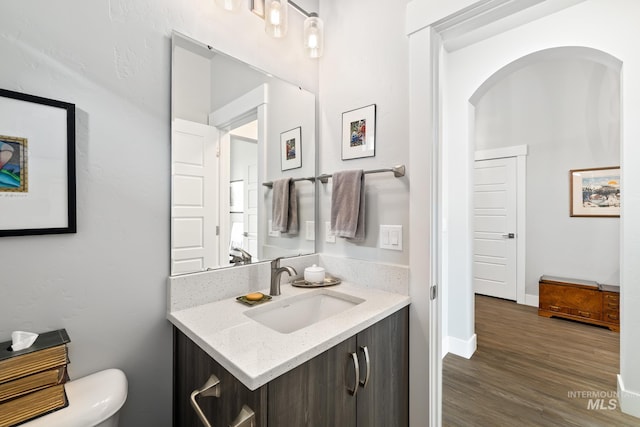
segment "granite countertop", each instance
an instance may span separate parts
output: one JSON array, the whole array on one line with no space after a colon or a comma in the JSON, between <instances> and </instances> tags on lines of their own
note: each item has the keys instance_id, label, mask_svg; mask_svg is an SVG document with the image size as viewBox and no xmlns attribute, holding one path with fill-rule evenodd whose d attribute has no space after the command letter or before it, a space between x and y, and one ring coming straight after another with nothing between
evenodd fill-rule
<instances>
[{"instance_id":1,"label":"granite countertop","mask_svg":"<svg viewBox=\"0 0 640 427\"><path fill-rule=\"evenodd\" d=\"M344 282L339 285L328 288L306 289L285 284L281 285L281 295L274 297L272 301L250 307L236 301L235 297L168 313L168 320L250 389L254 390L381 320L409 304L411 299L407 296L363 287ZM277 332L249 318L244 312L271 304L279 299L284 299L311 292L321 292L326 289L364 300L365 301L340 313L311 325L287 334ZM262 293L269 294L267 289Z\"/></svg>"}]
</instances>

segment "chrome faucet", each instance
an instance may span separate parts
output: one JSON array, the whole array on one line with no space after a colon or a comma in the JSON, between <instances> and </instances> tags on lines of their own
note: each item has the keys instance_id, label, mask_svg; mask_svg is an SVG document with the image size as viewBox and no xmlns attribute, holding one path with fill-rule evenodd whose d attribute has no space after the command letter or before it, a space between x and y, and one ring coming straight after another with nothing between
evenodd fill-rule
<instances>
[{"instance_id":1,"label":"chrome faucet","mask_svg":"<svg viewBox=\"0 0 640 427\"><path fill-rule=\"evenodd\" d=\"M271 272L270 291L270 295L275 296L280 295L280 277L281 273L286 272L291 276L298 275L296 271L293 267L287 266L280 267L280 260L284 257L279 257L271 261Z\"/></svg>"},{"instance_id":2,"label":"chrome faucet","mask_svg":"<svg viewBox=\"0 0 640 427\"><path fill-rule=\"evenodd\" d=\"M240 255L235 254L230 252L230 258L231 256L230 263L236 265L242 265L251 264L252 260L251 254L241 248L232 247L230 251L240 253Z\"/></svg>"}]
</instances>

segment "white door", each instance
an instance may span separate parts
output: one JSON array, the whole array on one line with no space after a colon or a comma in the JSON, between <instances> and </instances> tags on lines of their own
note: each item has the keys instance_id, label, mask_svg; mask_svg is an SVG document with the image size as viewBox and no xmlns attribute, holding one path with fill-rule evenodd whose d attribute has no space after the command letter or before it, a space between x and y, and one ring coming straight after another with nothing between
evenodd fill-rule
<instances>
[{"instance_id":1,"label":"white door","mask_svg":"<svg viewBox=\"0 0 640 427\"><path fill-rule=\"evenodd\" d=\"M244 238L243 247L252 255L257 258L258 252L258 246L257 242L258 234L258 171L257 164L248 165L245 177L244 217Z\"/></svg>"},{"instance_id":2,"label":"white door","mask_svg":"<svg viewBox=\"0 0 640 427\"><path fill-rule=\"evenodd\" d=\"M517 161L515 157L476 161L474 172L474 203L473 218L474 222L473 257L473 285L476 293L512 300L517 299L516 272L516 258L517 177Z\"/></svg>"},{"instance_id":3,"label":"white door","mask_svg":"<svg viewBox=\"0 0 640 427\"><path fill-rule=\"evenodd\" d=\"M215 232L218 221L217 207L218 193L218 161L216 155L217 135L218 131L213 127L199 123L175 119L172 128L172 168L171 215L172 219L171 230L171 274L199 271L218 266L218 237Z\"/></svg>"}]
</instances>

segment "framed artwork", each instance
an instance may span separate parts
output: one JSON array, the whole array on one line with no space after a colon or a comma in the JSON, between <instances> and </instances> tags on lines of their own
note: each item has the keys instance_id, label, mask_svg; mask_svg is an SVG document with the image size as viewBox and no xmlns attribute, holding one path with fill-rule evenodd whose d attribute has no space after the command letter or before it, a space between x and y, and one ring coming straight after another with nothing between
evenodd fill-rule
<instances>
[{"instance_id":1,"label":"framed artwork","mask_svg":"<svg viewBox=\"0 0 640 427\"><path fill-rule=\"evenodd\" d=\"M301 127L298 127L281 133L281 170L283 171L296 168L300 168L302 166L301 157Z\"/></svg>"},{"instance_id":2,"label":"framed artwork","mask_svg":"<svg viewBox=\"0 0 640 427\"><path fill-rule=\"evenodd\" d=\"M230 181L230 213L244 213L244 180L239 180L237 181Z\"/></svg>"},{"instance_id":3,"label":"framed artwork","mask_svg":"<svg viewBox=\"0 0 640 427\"><path fill-rule=\"evenodd\" d=\"M264 0L251 0L251 11L259 17L264 19L265 9L265 4Z\"/></svg>"},{"instance_id":4,"label":"framed artwork","mask_svg":"<svg viewBox=\"0 0 640 427\"><path fill-rule=\"evenodd\" d=\"M376 104L371 105L342 113L342 160L344 160L375 156L375 134Z\"/></svg>"},{"instance_id":5,"label":"framed artwork","mask_svg":"<svg viewBox=\"0 0 640 427\"><path fill-rule=\"evenodd\" d=\"M76 233L75 143L75 105L64 102L6 90L0 88L0 213L0 236L40 235L45 234Z\"/></svg>"},{"instance_id":6,"label":"framed artwork","mask_svg":"<svg viewBox=\"0 0 640 427\"><path fill-rule=\"evenodd\" d=\"M606 167L604 168L578 169L570 171L570 189L571 201L570 216L575 217L619 217L621 201L620 196L620 167Z\"/></svg>"}]
</instances>

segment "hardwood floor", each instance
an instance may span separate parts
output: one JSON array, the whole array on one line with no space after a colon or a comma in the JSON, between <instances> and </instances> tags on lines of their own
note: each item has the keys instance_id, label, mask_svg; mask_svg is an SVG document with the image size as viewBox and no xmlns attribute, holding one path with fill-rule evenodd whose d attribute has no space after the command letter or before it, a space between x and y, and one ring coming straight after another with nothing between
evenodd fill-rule
<instances>
[{"instance_id":1,"label":"hardwood floor","mask_svg":"<svg viewBox=\"0 0 640 427\"><path fill-rule=\"evenodd\" d=\"M485 296L476 296L476 317L477 351L470 360L449 354L443 360L443 426L554 426L640 426L640 419L621 413L616 395L617 385L616 375L619 371L619 334L604 328L561 319L539 317L536 308Z\"/></svg>"}]
</instances>

